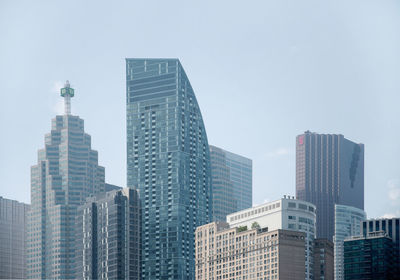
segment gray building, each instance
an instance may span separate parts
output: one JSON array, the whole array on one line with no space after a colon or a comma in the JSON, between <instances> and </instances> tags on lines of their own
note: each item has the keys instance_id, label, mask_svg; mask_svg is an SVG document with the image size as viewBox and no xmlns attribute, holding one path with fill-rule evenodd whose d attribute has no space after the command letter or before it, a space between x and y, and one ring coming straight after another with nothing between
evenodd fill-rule
<instances>
[{"instance_id":1,"label":"gray building","mask_svg":"<svg viewBox=\"0 0 400 280\"><path fill-rule=\"evenodd\" d=\"M52 121L51 132L45 135L45 147L38 151L38 163L31 167L31 210L29 214L27 256L27 277L37 279L71 279L75 277L75 221L77 207L83 203L88 196L105 191L104 174L106 170L98 165L98 152L91 149L91 138L84 130L84 121L77 116L71 115L71 109L70 98L74 96L74 91L67 82L60 94L64 97L65 111L64 115L58 115Z\"/></svg>"},{"instance_id":2,"label":"gray building","mask_svg":"<svg viewBox=\"0 0 400 280\"><path fill-rule=\"evenodd\" d=\"M235 154L214 146L210 145L211 171L212 177L213 211L213 221L225 221L226 215L248 208L252 207L252 160L242 156Z\"/></svg>"},{"instance_id":3,"label":"gray building","mask_svg":"<svg viewBox=\"0 0 400 280\"><path fill-rule=\"evenodd\" d=\"M354 207L343 205L335 204L335 234L333 238L334 242L334 274L336 280L344 280L344 240L352 236L357 236L361 234L361 227L362 221L366 220L366 213L362 210Z\"/></svg>"},{"instance_id":4,"label":"gray building","mask_svg":"<svg viewBox=\"0 0 400 280\"><path fill-rule=\"evenodd\" d=\"M345 138L341 135L312 133L308 131L296 138L296 198L316 204L317 210L317 238L326 238L332 241L334 233L334 204L341 204L356 207L360 209L364 209L364 145L355 143Z\"/></svg>"},{"instance_id":5,"label":"gray building","mask_svg":"<svg viewBox=\"0 0 400 280\"><path fill-rule=\"evenodd\" d=\"M88 198L85 204L79 207L76 222L77 233L76 238L77 243L76 248L76 279L140 279L140 247L141 243L140 236L140 205L138 195L136 190L125 188L104 193Z\"/></svg>"},{"instance_id":6,"label":"gray building","mask_svg":"<svg viewBox=\"0 0 400 280\"><path fill-rule=\"evenodd\" d=\"M26 279L26 256L25 252L26 248L26 235L27 213L30 205L16 201L4 198L0 196L0 279Z\"/></svg>"},{"instance_id":7,"label":"gray building","mask_svg":"<svg viewBox=\"0 0 400 280\"><path fill-rule=\"evenodd\" d=\"M197 226L210 222L212 215L211 177L209 147L205 128L198 103L186 73L178 59L126 59L127 117L127 187L138 189L140 194L142 213L142 279L195 279L195 262L194 233Z\"/></svg>"}]
</instances>

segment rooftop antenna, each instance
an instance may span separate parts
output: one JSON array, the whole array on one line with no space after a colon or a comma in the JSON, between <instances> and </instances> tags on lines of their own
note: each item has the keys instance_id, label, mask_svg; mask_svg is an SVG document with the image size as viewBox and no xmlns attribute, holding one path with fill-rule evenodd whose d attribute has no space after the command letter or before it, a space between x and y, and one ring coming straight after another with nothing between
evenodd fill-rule
<instances>
[{"instance_id":1,"label":"rooftop antenna","mask_svg":"<svg viewBox=\"0 0 400 280\"><path fill-rule=\"evenodd\" d=\"M71 113L71 99L74 95L74 89L70 87L70 84L68 80L67 80L64 86L60 91L62 97L64 97L64 114L66 115L70 115Z\"/></svg>"}]
</instances>

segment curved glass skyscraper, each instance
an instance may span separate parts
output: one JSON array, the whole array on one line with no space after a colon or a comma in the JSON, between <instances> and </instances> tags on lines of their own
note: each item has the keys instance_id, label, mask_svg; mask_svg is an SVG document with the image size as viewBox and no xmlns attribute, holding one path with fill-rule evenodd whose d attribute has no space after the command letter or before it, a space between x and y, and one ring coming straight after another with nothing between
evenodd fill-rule
<instances>
[{"instance_id":1,"label":"curved glass skyscraper","mask_svg":"<svg viewBox=\"0 0 400 280\"><path fill-rule=\"evenodd\" d=\"M209 148L205 129L199 107L193 90L181 64L178 59L126 59L127 95L127 182L129 187L138 189L140 194L142 210L142 279L194 279L194 234L196 227L211 221L212 212L211 203L211 177Z\"/></svg>"}]
</instances>

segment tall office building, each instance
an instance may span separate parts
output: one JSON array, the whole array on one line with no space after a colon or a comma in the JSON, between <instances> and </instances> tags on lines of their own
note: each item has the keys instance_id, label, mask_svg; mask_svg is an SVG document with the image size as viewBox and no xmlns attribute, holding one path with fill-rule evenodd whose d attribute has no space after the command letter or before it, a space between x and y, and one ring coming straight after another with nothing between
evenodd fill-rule
<instances>
[{"instance_id":1,"label":"tall office building","mask_svg":"<svg viewBox=\"0 0 400 280\"><path fill-rule=\"evenodd\" d=\"M104 191L105 187L104 177L105 173L104 168L98 165L98 152L91 149L91 137L84 130L84 121L77 116L71 115L71 98L75 95L67 80L65 87L61 89L61 94L64 98L65 114L57 116L52 120L51 132L45 136L45 147L38 151L38 163L31 167L31 208L28 226L27 268L28 278L41 279L71 279L75 277L74 265L75 249L75 220L77 207L84 202L88 196Z\"/></svg>"},{"instance_id":2,"label":"tall office building","mask_svg":"<svg viewBox=\"0 0 400 280\"><path fill-rule=\"evenodd\" d=\"M341 204L356 207L360 209L364 209L364 145L355 143L344 138L343 135L323 134L317 134L308 131L296 138L296 198L316 204L317 210L317 238L326 238L333 241L334 229L334 204Z\"/></svg>"},{"instance_id":3,"label":"tall office building","mask_svg":"<svg viewBox=\"0 0 400 280\"><path fill-rule=\"evenodd\" d=\"M181 64L178 59L126 59L127 95L127 177L128 187L138 189L140 194L142 213L142 279L193 279L195 270L194 261L194 234L196 227L210 222L212 216L211 177L209 147L206 132L198 104L193 90Z\"/></svg>"},{"instance_id":4,"label":"tall office building","mask_svg":"<svg viewBox=\"0 0 400 280\"><path fill-rule=\"evenodd\" d=\"M252 207L252 160L239 155L235 154L214 146L210 145L210 150L213 197L213 221L225 221L226 215L248 208Z\"/></svg>"},{"instance_id":5,"label":"tall office building","mask_svg":"<svg viewBox=\"0 0 400 280\"><path fill-rule=\"evenodd\" d=\"M304 232L306 244L304 253L305 255L305 279L314 279L313 274L313 263L314 259L313 252L313 245L315 236L316 224L316 211L315 206L311 203L284 196L284 198L257 206L228 215L226 221L229 223L230 227L241 227L252 228L255 223L262 228L268 228L269 231L280 229Z\"/></svg>"},{"instance_id":6,"label":"tall office building","mask_svg":"<svg viewBox=\"0 0 400 280\"><path fill-rule=\"evenodd\" d=\"M334 274L336 280L344 280L344 261L343 263L344 254L343 243L346 238L353 236L357 236L361 234L361 222L366 219L366 213L362 210L354 207L343 205L335 204L335 235L333 236L334 244Z\"/></svg>"},{"instance_id":7,"label":"tall office building","mask_svg":"<svg viewBox=\"0 0 400 280\"><path fill-rule=\"evenodd\" d=\"M257 228L235 227L231 228L224 222L214 222L198 227L196 231L196 276L194 279L198 280L215 279L261 279L266 280L279 279L304 280L305 268L304 264L305 260L304 250L305 244L305 234L302 232L280 229L269 231L268 228Z\"/></svg>"},{"instance_id":8,"label":"tall office building","mask_svg":"<svg viewBox=\"0 0 400 280\"><path fill-rule=\"evenodd\" d=\"M26 236L27 214L30 205L16 201L4 198L0 196L0 279L26 279Z\"/></svg>"},{"instance_id":9,"label":"tall office building","mask_svg":"<svg viewBox=\"0 0 400 280\"><path fill-rule=\"evenodd\" d=\"M77 243L76 248L76 279L140 279L140 211L140 205L137 190L126 188L124 189L117 189L88 198L84 204L79 207L76 222L77 233L76 238Z\"/></svg>"},{"instance_id":10,"label":"tall office building","mask_svg":"<svg viewBox=\"0 0 400 280\"><path fill-rule=\"evenodd\" d=\"M344 242L344 280L357 280L361 279L366 280L375 280L379 279L386 280L394 280L399 279L399 272L396 260L398 259L398 252L393 245L393 239L389 237L387 233L383 231L377 231L373 232L369 232L364 235L347 238Z\"/></svg>"}]
</instances>

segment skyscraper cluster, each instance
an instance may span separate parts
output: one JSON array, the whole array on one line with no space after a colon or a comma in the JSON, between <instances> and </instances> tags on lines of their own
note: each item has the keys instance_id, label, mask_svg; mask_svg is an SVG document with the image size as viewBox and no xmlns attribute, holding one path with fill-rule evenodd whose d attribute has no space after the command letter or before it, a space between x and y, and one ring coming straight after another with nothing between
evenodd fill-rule
<instances>
[{"instance_id":1,"label":"skyscraper cluster","mask_svg":"<svg viewBox=\"0 0 400 280\"><path fill-rule=\"evenodd\" d=\"M60 92L64 100L64 114L53 118L50 133L45 135L44 147L38 151L38 161L31 169L31 206L0 198L0 278L61 279L261 279L396 279L400 272L400 237L399 218L368 220L364 209L364 145L353 142L338 134L319 134L308 131L296 137L296 197L290 195L256 206L252 202L252 160L215 146L209 145L205 126L194 91L180 61L176 59L126 59L126 100L127 188L105 183L105 168L98 165L98 154L91 146L91 137L84 131L84 120L71 114L71 101L75 93L68 81Z\"/></svg>"}]
</instances>

